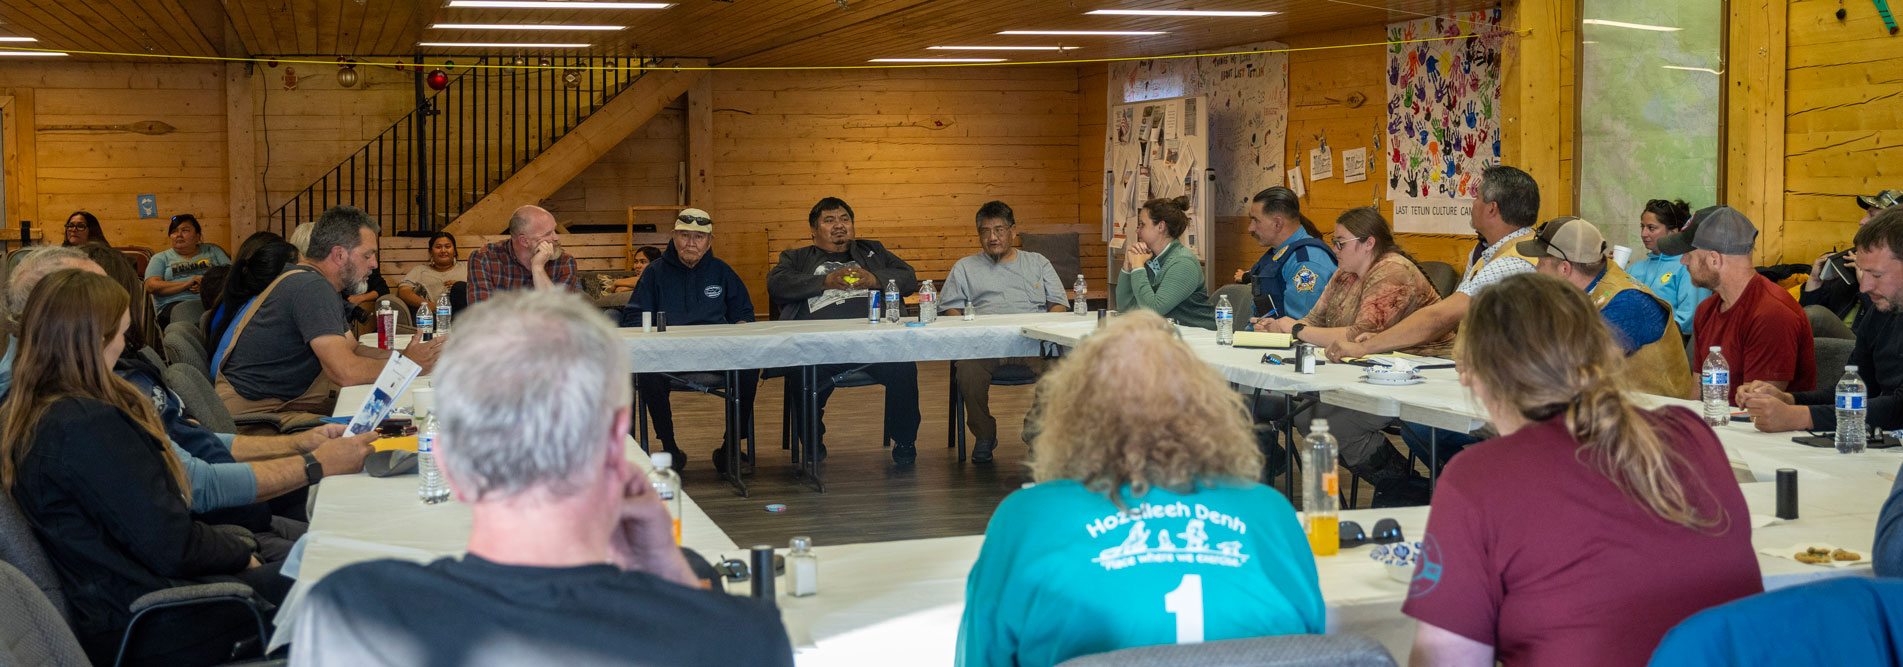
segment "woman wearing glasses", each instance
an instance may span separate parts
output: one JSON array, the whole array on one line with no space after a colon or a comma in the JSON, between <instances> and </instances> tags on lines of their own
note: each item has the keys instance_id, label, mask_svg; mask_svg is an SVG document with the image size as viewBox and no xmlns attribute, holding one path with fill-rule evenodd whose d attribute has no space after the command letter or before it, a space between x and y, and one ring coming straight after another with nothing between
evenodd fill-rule
<instances>
[{"instance_id":1,"label":"woman wearing glasses","mask_svg":"<svg viewBox=\"0 0 1903 667\"><path fill-rule=\"evenodd\" d=\"M1322 632L1326 621L1315 562L1294 509L1280 493L1257 482L1263 461L1238 394L1154 313L1130 310L1084 341L1037 384L1043 429L1029 464L1036 485L1011 494L995 510L968 581L955 665L1047 667L1079 656L1139 646Z\"/></svg>"},{"instance_id":2,"label":"woman wearing glasses","mask_svg":"<svg viewBox=\"0 0 1903 667\"><path fill-rule=\"evenodd\" d=\"M1346 210L1337 220L1332 241L1340 262L1339 269L1328 283L1316 305L1301 319L1284 318L1252 320L1254 330L1293 334L1298 339L1320 347L1385 330L1416 311L1438 302L1441 296L1408 254L1396 245L1386 220L1371 206ZM1383 431L1394 419L1323 404L1304 414L1297 423L1305 433L1312 418L1325 418L1338 441L1343 465L1375 489L1375 507L1424 502L1423 494L1413 493L1414 472L1408 461L1391 445ZM1451 330L1439 338L1401 351L1426 356L1442 356L1452 349L1454 334Z\"/></svg>"},{"instance_id":3,"label":"woman wearing glasses","mask_svg":"<svg viewBox=\"0 0 1903 667\"><path fill-rule=\"evenodd\" d=\"M111 245L106 239L96 216L86 211L76 211L70 215L64 227L64 240L62 245L68 247L84 245L89 242L96 242L102 244Z\"/></svg>"},{"instance_id":4,"label":"woman wearing glasses","mask_svg":"<svg viewBox=\"0 0 1903 667\"><path fill-rule=\"evenodd\" d=\"M1436 491L1423 540L1425 551L1402 612L1419 621L1410 665L1644 665L1668 629L1703 609L1757 593L1764 587L1752 539L1751 517L1722 444L1696 413L1679 406L1647 410L1629 400L1625 353L1583 291L1554 276L1518 273L1478 292L1459 328L1460 379L1499 431L1499 437L1471 446L1447 467Z\"/></svg>"}]
</instances>

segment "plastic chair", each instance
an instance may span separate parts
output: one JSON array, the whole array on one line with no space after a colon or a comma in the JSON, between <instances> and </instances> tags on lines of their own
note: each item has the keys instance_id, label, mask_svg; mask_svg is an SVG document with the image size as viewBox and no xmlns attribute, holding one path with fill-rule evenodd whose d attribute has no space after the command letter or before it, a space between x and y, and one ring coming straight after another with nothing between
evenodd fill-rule
<instances>
[{"instance_id":1,"label":"plastic chair","mask_svg":"<svg viewBox=\"0 0 1903 667\"><path fill-rule=\"evenodd\" d=\"M162 380L179 398L186 416L196 419L207 428L218 433L239 433L239 426L260 426L278 430L282 433L301 432L322 424L321 420L311 420L283 426L275 415L270 413L255 413L233 416L219 397L210 381L196 369L186 364L174 363L161 372Z\"/></svg>"},{"instance_id":2,"label":"plastic chair","mask_svg":"<svg viewBox=\"0 0 1903 667\"><path fill-rule=\"evenodd\" d=\"M1236 330L1246 330L1249 319L1255 316L1255 305L1252 286L1245 284L1230 284L1219 287L1211 298L1212 303L1220 303L1221 297L1227 296L1233 309L1236 325Z\"/></svg>"},{"instance_id":3,"label":"plastic chair","mask_svg":"<svg viewBox=\"0 0 1903 667\"><path fill-rule=\"evenodd\" d=\"M181 364L198 371L207 382L211 380L210 359L202 334L194 322L176 321L168 325L162 338L162 345L165 356L170 363L176 365Z\"/></svg>"},{"instance_id":4,"label":"plastic chair","mask_svg":"<svg viewBox=\"0 0 1903 667\"><path fill-rule=\"evenodd\" d=\"M1457 286L1459 275L1450 264L1436 261L1419 262L1419 268L1441 297L1445 298L1451 294Z\"/></svg>"},{"instance_id":5,"label":"plastic chair","mask_svg":"<svg viewBox=\"0 0 1903 667\"><path fill-rule=\"evenodd\" d=\"M1292 635L1224 640L1192 644L1164 645L1130 648L1079 657L1060 663L1058 667L1290 667L1303 666L1358 667L1393 667L1396 663L1383 646L1370 638L1349 634L1333 635Z\"/></svg>"},{"instance_id":6,"label":"plastic chair","mask_svg":"<svg viewBox=\"0 0 1903 667\"><path fill-rule=\"evenodd\" d=\"M1081 268L1079 234L1075 232L1062 233L1040 234L1026 233L1018 235L1021 249L1037 253L1045 257L1049 261L1064 287L1068 287L1077 275L1084 274Z\"/></svg>"},{"instance_id":7,"label":"plastic chair","mask_svg":"<svg viewBox=\"0 0 1903 667\"><path fill-rule=\"evenodd\" d=\"M0 539L4 569L0 569L0 612L0 636L23 639L25 643L6 642L0 649L0 658L18 658L1 661L5 664L87 665L85 656L66 621L70 615L58 579L27 520L9 494L0 494ZM261 648L268 639L267 626L252 588L239 582L182 585L153 591L131 602L131 617L118 653L122 659L141 620L149 613L170 609L217 604L244 604L257 620L257 643ZM77 661L67 661L72 651L79 651ZM46 660L29 660L37 656Z\"/></svg>"},{"instance_id":8,"label":"plastic chair","mask_svg":"<svg viewBox=\"0 0 1903 667\"><path fill-rule=\"evenodd\" d=\"M1897 666L1903 653L1903 580L1847 576L1750 596L1693 614L1668 632L1653 653L1650 665L1737 665L1741 666L1826 665Z\"/></svg>"},{"instance_id":9,"label":"plastic chair","mask_svg":"<svg viewBox=\"0 0 1903 667\"><path fill-rule=\"evenodd\" d=\"M1816 389L1832 389L1842 377L1855 345L1855 339L1820 337L1814 339L1814 355L1816 374ZM1874 369L1860 369L1860 374L1872 373Z\"/></svg>"}]
</instances>

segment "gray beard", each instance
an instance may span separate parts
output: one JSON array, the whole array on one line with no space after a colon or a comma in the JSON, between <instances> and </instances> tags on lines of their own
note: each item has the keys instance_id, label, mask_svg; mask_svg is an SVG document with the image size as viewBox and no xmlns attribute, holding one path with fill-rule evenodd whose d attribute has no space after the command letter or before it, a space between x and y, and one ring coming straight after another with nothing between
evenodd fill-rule
<instances>
[{"instance_id":1,"label":"gray beard","mask_svg":"<svg viewBox=\"0 0 1903 667\"><path fill-rule=\"evenodd\" d=\"M355 296L365 294L369 289L366 277L351 284L346 291L349 296Z\"/></svg>"}]
</instances>

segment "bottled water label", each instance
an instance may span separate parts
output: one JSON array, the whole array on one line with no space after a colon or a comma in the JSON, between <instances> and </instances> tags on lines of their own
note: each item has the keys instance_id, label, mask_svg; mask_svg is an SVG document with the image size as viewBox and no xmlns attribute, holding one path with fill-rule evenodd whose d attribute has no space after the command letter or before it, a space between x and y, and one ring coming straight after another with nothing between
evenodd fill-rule
<instances>
[{"instance_id":1,"label":"bottled water label","mask_svg":"<svg viewBox=\"0 0 1903 667\"><path fill-rule=\"evenodd\" d=\"M1708 385L1730 385L1728 371L1708 371L1703 374L1703 384Z\"/></svg>"},{"instance_id":2,"label":"bottled water label","mask_svg":"<svg viewBox=\"0 0 1903 667\"><path fill-rule=\"evenodd\" d=\"M1836 397L1836 409L1841 410L1864 410L1866 397L1865 393L1839 393Z\"/></svg>"},{"instance_id":3,"label":"bottled water label","mask_svg":"<svg viewBox=\"0 0 1903 667\"><path fill-rule=\"evenodd\" d=\"M418 454L427 454L433 452L433 447L435 436L433 433L424 433L418 436Z\"/></svg>"}]
</instances>

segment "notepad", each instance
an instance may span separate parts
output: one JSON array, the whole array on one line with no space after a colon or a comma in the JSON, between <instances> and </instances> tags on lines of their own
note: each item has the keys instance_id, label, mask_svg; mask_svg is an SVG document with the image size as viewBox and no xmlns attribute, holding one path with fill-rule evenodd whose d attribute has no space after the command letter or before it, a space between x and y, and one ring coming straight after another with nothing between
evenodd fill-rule
<instances>
[{"instance_id":1,"label":"notepad","mask_svg":"<svg viewBox=\"0 0 1903 667\"><path fill-rule=\"evenodd\" d=\"M1293 341L1292 335L1285 333L1255 332L1235 332L1233 343L1235 347L1250 348L1291 348Z\"/></svg>"}]
</instances>

